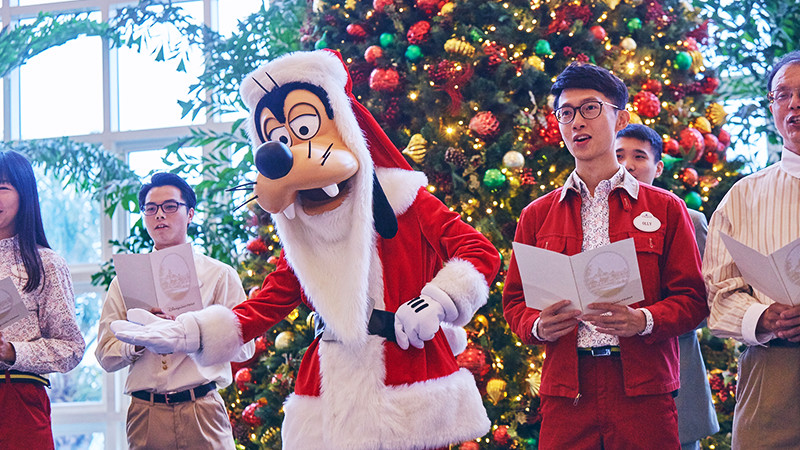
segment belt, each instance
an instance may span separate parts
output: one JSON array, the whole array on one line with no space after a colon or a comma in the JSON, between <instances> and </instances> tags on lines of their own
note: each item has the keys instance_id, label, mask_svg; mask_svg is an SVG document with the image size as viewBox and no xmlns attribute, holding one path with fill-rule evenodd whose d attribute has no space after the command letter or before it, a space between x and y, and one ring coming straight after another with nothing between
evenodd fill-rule
<instances>
[{"instance_id":1,"label":"belt","mask_svg":"<svg viewBox=\"0 0 800 450\"><path fill-rule=\"evenodd\" d=\"M773 339L768 342L768 347L778 347L795 348L800 347L800 342L794 342L783 339Z\"/></svg>"},{"instance_id":2,"label":"belt","mask_svg":"<svg viewBox=\"0 0 800 450\"><path fill-rule=\"evenodd\" d=\"M620 346L602 346L598 347L578 347L578 355L590 355L594 357L599 357L608 356L619 355L620 351Z\"/></svg>"},{"instance_id":3,"label":"belt","mask_svg":"<svg viewBox=\"0 0 800 450\"><path fill-rule=\"evenodd\" d=\"M5 376L0 376L0 382L21 383L29 383L42 385L46 387L50 387L50 383L48 379L40 375L32 373L13 370L5 370Z\"/></svg>"},{"instance_id":4,"label":"belt","mask_svg":"<svg viewBox=\"0 0 800 450\"><path fill-rule=\"evenodd\" d=\"M190 401L205 396L207 393L216 388L216 382L209 382L209 383L190 389L174 393L166 394L160 394L142 390L132 392L130 396L143 400L158 403L172 404Z\"/></svg>"},{"instance_id":5,"label":"belt","mask_svg":"<svg viewBox=\"0 0 800 450\"><path fill-rule=\"evenodd\" d=\"M368 334L380 336L391 342L396 342L394 327L394 313L382 310L373 309L368 323ZM327 341L338 340L330 331L326 332L326 325L321 315L314 311L315 316L314 320L315 326L315 338L322 335L321 340Z\"/></svg>"}]
</instances>

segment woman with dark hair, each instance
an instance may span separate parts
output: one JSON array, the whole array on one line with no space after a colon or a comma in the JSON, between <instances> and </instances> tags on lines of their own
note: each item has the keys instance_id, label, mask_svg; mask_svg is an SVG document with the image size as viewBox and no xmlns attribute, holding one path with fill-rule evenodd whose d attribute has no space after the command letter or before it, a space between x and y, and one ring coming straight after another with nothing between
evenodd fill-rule
<instances>
[{"instance_id":1,"label":"woman with dark hair","mask_svg":"<svg viewBox=\"0 0 800 450\"><path fill-rule=\"evenodd\" d=\"M19 448L52 449L54 445L51 428L50 401L44 388L50 385L46 375L53 372L66 372L77 366L83 355L85 344L76 321L74 297L70 275L65 261L50 249L44 232L35 177L30 163L18 152L0 152L0 280L10 278L18 290L28 312L25 317L0 330L0 448Z\"/></svg>"}]
</instances>

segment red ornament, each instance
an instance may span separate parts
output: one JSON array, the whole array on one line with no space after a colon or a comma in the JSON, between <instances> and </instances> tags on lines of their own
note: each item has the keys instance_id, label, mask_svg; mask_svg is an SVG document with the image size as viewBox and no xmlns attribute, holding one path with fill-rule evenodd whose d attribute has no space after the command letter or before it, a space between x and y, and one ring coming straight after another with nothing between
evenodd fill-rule
<instances>
[{"instance_id":1,"label":"red ornament","mask_svg":"<svg viewBox=\"0 0 800 450\"><path fill-rule=\"evenodd\" d=\"M704 134L704 146L707 153L714 153L718 147L719 143L718 137L710 133Z\"/></svg>"},{"instance_id":2,"label":"red ornament","mask_svg":"<svg viewBox=\"0 0 800 450\"><path fill-rule=\"evenodd\" d=\"M246 386L246 383L250 383L252 380L252 369L248 367L240 369L236 372L234 378L236 385L239 390L244 391L248 390L248 386Z\"/></svg>"},{"instance_id":3,"label":"red ornament","mask_svg":"<svg viewBox=\"0 0 800 450\"><path fill-rule=\"evenodd\" d=\"M495 66L508 59L507 51L504 47L500 45L495 42L488 41L483 44L483 50L484 54L488 56L488 62L490 66Z\"/></svg>"},{"instance_id":4,"label":"red ornament","mask_svg":"<svg viewBox=\"0 0 800 450\"><path fill-rule=\"evenodd\" d=\"M487 374L491 368L490 364L487 361L487 353L478 345L470 343L464 351L456 357L457 363L461 368L465 368L471 372L476 378L481 378Z\"/></svg>"},{"instance_id":5,"label":"red ornament","mask_svg":"<svg viewBox=\"0 0 800 450\"><path fill-rule=\"evenodd\" d=\"M688 167L682 170L679 176L682 182L688 186L693 187L697 185L699 180L699 176L697 171L694 168Z\"/></svg>"},{"instance_id":6,"label":"red ornament","mask_svg":"<svg viewBox=\"0 0 800 450\"><path fill-rule=\"evenodd\" d=\"M720 159L720 154L716 152L709 151L705 151L703 159L704 157L705 161L712 165L717 163Z\"/></svg>"},{"instance_id":7,"label":"red ornament","mask_svg":"<svg viewBox=\"0 0 800 450\"><path fill-rule=\"evenodd\" d=\"M480 446L477 442L473 441L468 441L463 443L459 446L459 450L479 450Z\"/></svg>"},{"instance_id":8,"label":"red ornament","mask_svg":"<svg viewBox=\"0 0 800 450\"><path fill-rule=\"evenodd\" d=\"M646 117L652 118L658 116L661 110L659 99L654 93L646 90L642 90L635 95L633 101L633 105L638 113Z\"/></svg>"},{"instance_id":9,"label":"red ornament","mask_svg":"<svg viewBox=\"0 0 800 450\"><path fill-rule=\"evenodd\" d=\"M253 298L257 296L260 292L260 290L258 286L255 286L251 288L248 293L248 298Z\"/></svg>"},{"instance_id":10,"label":"red ornament","mask_svg":"<svg viewBox=\"0 0 800 450\"><path fill-rule=\"evenodd\" d=\"M375 45L373 45L368 47L365 51L364 55L364 59L369 63L374 64L376 60L383 57L384 53L382 47Z\"/></svg>"},{"instance_id":11,"label":"red ornament","mask_svg":"<svg viewBox=\"0 0 800 450\"><path fill-rule=\"evenodd\" d=\"M279 258L273 255L274 256L270 256L267 260L267 263L272 265L276 265L278 262Z\"/></svg>"},{"instance_id":12,"label":"red ornament","mask_svg":"<svg viewBox=\"0 0 800 450\"><path fill-rule=\"evenodd\" d=\"M667 137L663 141L663 151L669 155L675 157L681 157L679 142L675 139Z\"/></svg>"},{"instance_id":13,"label":"red ornament","mask_svg":"<svg viewBox=\"0 0 800 450\"><path fill-rule=\"evenodd\" d=\"M260 426L262 423L262 419L255 415L256 411L262 407L263 405L257 402L256 403L252 403L246 407L244 409L242 413L242 420L247 423L253 426Z\"/></svg>"},{"instance_id":14,"label":"red ornament","mask_svg":"<svg viewBox=\"0 0 800 450\"><path fill-rule=\"evenodd\" d=\"M702 156L705 148L705 142L702 133L696 129L692 128L686 128L680 132L680 144L682 153L687 156L691 157L691 162L694 163L698 161Z\"/></svg>"},{"instance_id":15,"label":"red ornament","mask_svg":"<svg viewBox=\"0 0 800 450\"><path fill-rule=\"evenodd\" d=\"M489 138L495 136L499 129L500 124L497 118L489 111L484 111L477 114L470 120L469 127L470 129L483 138Z\"/></svg>"},{"instance_id":16,"label":"red ornament","mask_svg":"<svg viewBox=\"0 0 800 450\"><path fill-rule=\"evenodd\" d=\"M419 21L410 27L407 33L407 39L410 44L419 44L423 43L429 39L430 29L431 31L431 24L427 21Z\"/></svg>"},{"instance_id":17,"label":"red ornament","mask_svg":"<svg viewBox=\"0 0 800 450\"><path fill-rule=\"evenodd\" d=\"M659 80L653 79L649 79L642 84L642 89L649 91L655 94L660 94L662 90L662 84Z\"/></svg>"},{"instance_id":18,"label":"red ornament","mask_svg":"<svg viewBox=\"0 0 800 450\"><path fill-rule=\"evenodd\" d=\"M589 30L592 36L598 41L604 41L607 36L606 30L601 26L599 25L594 25L596 26L592 26Z\"/></svg>"},{"instance_id":19,"label":"red ornament","mask_svg":"<svg viewBox=\"0 0 800 450\"><path fill-rule=\"evenodd\" d=\"M718 139L721 144L726 148L730 145L731 141L731 137L729 133L725 130L721 129L718 135Z\"/></svg>"},{"instance_id":20,"label":"red ornament","mask_svg":"<svg viewBox=\"0 0 800 450\"><path fill-rule=\"evenodd\" d=\"M264 241L259 238L255 238L248 242L247 247L246 245L247 250L257 255L261 254L268 251L268 248L264 242Z\"/></svg>"},{"instance_id":21,"label":"red ornament","mask_svg":"<svg viewBox=\"0 0 800 450\"><path fill-rule=\"evenodd\" d=\"M545 143L551 145L555 145L559 144L562 140L561 132L560 131L558 122L553 114L546 114L546 123L547 123L545 127L539 127L539 136L543 139Z\"/></svg>"},{"instance_id":22,"label":"red ornament","mask_svg":"<svg viewBox=\"0 0 800 450\"><path fill-rule=\"evenodd\" d=\"M265 335L261 335L255 339L254 344L255 342L255 354L258 355L264 353L271 344L269 340Z\"/></svg>"},{"instance_id":23,"label":"red ornament","mask_svg":"<svg viewBox=\"0 0 800 450\"><path fill-rule=\"evenodd\" d=\"M493 434L493 438L496 444L503 447L507 446L510 443L511 439L508 433L508 425L500 425L494 430Z\"/></svg>"},{"instance_id":24,"label":"red ornament","mask_svg":"<svg viewBox=\"0 0 800 450\"><path fill-rule=\"evenodd\" d=\"M720 82L718 78L712 77L706 77L701 81L700 86L700 91L704 94L712 94L719 86Z\"/></svg>"},{"instance_id":25,"label":"red ornament","mask_svg":"<svg viewBox=\"0 0 800 450\"><path fill-rule=\"evenodd\" d=\"M385 7L389 6L393 4L393 0L373 0L373 8L376 12L380 13L384 11Z\"/></svg>"},{"instance_id":26,"label":"red ornament","mask_svg":"<svg viewBox=\"0 0 800 450\"><path fill-rule=\"evenodd\" d=\"M358 39L364 38L367 34L365 30L362 25L356 24L349 24L346 28L346 32L352 37Z\"/></svg>"},{"instance_id":27,"label":"red ornament","mask_svg":"<svg viewBox=\"0 0 800 450\"><path fill-rule=\"evenodd\" d=\"M435 14L439 12L439 0L416 0L415 5L417 8L421 10L426 14L430 16Z\"/></svg>"},{"instance_id":28,"label":"red ornament","mask_svg":"<svg viewBox=\"0 0 800 450\"><path fill-rule=\"evenodd\" d=\"M399 73L393 68L382 69L380 68L375 68L371 73L369 79L369 84L370 88L376 91L389 92L394 91L399 85L400 80Z\"/></svg>"}]
</instances>

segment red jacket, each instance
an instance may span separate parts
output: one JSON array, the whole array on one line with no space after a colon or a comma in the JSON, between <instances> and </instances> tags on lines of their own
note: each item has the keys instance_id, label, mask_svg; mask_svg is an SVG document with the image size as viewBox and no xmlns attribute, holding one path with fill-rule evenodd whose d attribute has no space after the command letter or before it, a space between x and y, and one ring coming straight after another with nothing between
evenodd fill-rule
<instances>
[{"instance_id":1,"label":"red jacket","mask_svg":"<svg viewBox=\"0 0 800 450\"><path fill-rule=\"evenodd\" d=\"M619 337L625 390L628 396L670 393L679 388L679 355L677 336L693 329L709 314L700 267L700 256L696 246L693 228L685 204L674 195L656 187L640 184L638 198L633 198L621 187L613 190L609 197L609 236L612 243L632 236L635 243L645 299L631 307L646 307L652 314L654 323L652 334L645 336ZM541 311L526 306L519 270L512 254L503 295L504 316L513 330L525 344L545 345L547 356L543 364L541 394L574 398L579 394L578 377L577 327L569 334L554 342L539 341L532 336L532 328ZM581 199L579 194L571 189L560 202L562 187L534 201L522 211L516 231L515 241L569 255L581 252L583 237L581 225ZM642 212L650 212L662 223L656 232L641 232L632 223Z\"/></svg>"}]
</instances>

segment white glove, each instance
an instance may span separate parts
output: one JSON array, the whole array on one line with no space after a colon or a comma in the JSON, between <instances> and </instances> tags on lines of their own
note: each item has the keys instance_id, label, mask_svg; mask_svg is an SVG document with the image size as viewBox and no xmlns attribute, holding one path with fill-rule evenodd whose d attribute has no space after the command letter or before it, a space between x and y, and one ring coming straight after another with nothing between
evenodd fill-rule
<instances>
[{"instance_id":1,"label":"white glove","mask_svg":"<svg viewBox=\"0 0 800 450\"><path fill-rule=\"evenodd\" d=\"M143 309L135 308L127 312L127 320L115 320L109 325L118 340L135 345L143 346L152 351L159 354L184 353L192 353L198 351L200 347L200 331L194 316L190 313L181 314L174 320L162 319Z\"/></svg>"},{"instance_id":2,"label":"white glove","mask_svg":"<svg viewBox=\"0 0 800 450\"><path fill-rule=\"evenodd\" d=\"M401 305L395 313L395 323L394 323L396 342L403 350L408 349L410 344L419 349L424 348L424 342L432 339L438 330L442 321L451 321L458 317L458 312L454 303L445 292L433 285L429 284L422 289L420 296Z\"/></svg>"}]
</instances>

